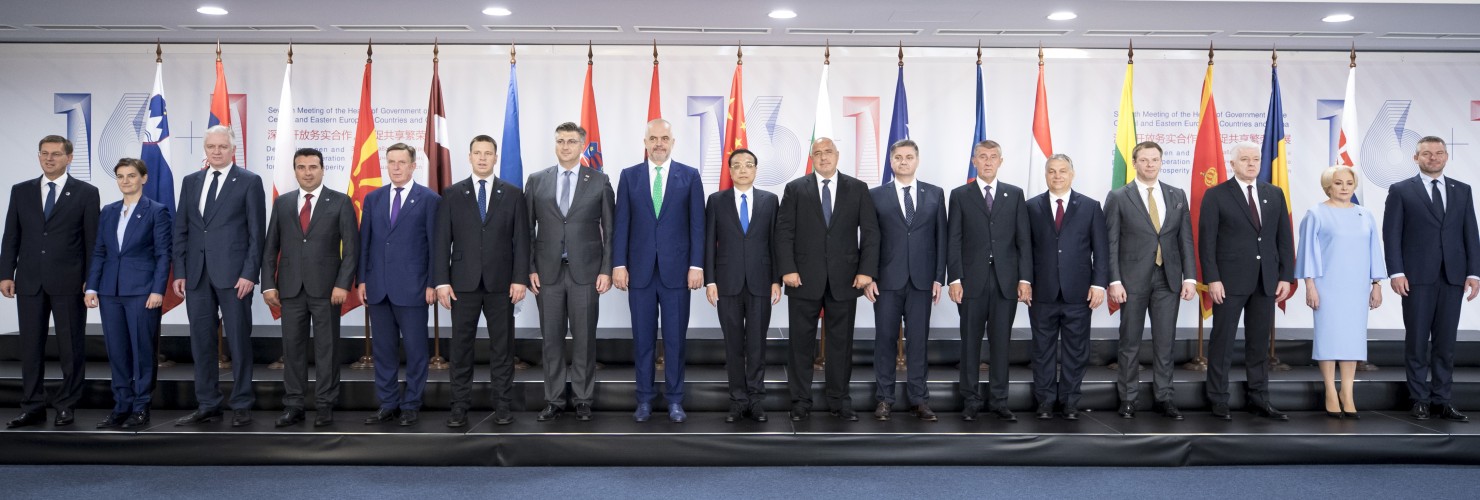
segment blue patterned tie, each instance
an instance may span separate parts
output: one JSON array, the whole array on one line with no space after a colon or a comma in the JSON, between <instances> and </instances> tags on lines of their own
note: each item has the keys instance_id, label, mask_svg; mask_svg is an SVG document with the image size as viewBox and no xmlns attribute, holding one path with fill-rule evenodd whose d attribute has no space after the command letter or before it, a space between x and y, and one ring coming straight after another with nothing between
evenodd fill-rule
<instances>
[{"instance_id":1,"label":"blue patterned tie","mask_svg":"<svg viewBox=\"0 0 1480 500\"><path fill-rule=\"evenodd\" d=\"M401 187L394 188L395 193L391 209L390 218L390 222L393 226L398 219L398 218L402 203L401 191L405 188Z\"/></svg>"},{"instance_id":2,"label":"blue patterned tie","mask_svg":"<svg viewBox=\"0 0 1480 500\"><path fill-rule=\"evenodd\" d=\"M748 228L750 220L747 195L742 193L741 198L740 213L739 215L743 233L748 233Z\"/></svg>"},{"instance_id":3,"label":"blue patterned tie","mask_svg":"<svg viewBox=\"0 0 1480 500\"><path fill-rule=\"evenodd\" d=\"M903 188L903 193L905 205L904 210L905 219L907 226L912 226L916 211L915 203L911 194L910 189L913 186L907 186Z\"/></svg>"},{"instance_id":4,"label":"blue patterned tie","mask_svg":"<svg viewBox=\"0 0 1480 500\"><path fill-rule=\"evenodd\" d=\"M830 221L833 210L832 196L829 184L831 180L823 180L822 194L821 197L823 213L825 224L830 226Z\"/></svg>"},{"instance_id":5,"label":"blue patterned tie","mask_svg":"<svg viewBox=\"0 0 1480 500\"><path fill-rule=\"evenodd\" d=\"M44 206L44 217L48 221L53 211L56 199L56 182L48 182L48 191Z\"/></svg>"},{"instance_id":6,"label":"blue patterned tie","mask_svg":"<svg viewBox=\"0 0 1480 500\"><path fill-rule=\"evenodd\" d=\"M487 214L487 193L486 188L487 180L479 180L480 185L478 193L478 200L477 200L480 216L480 222L486 222Z\"/></svg>"}]
</instances>

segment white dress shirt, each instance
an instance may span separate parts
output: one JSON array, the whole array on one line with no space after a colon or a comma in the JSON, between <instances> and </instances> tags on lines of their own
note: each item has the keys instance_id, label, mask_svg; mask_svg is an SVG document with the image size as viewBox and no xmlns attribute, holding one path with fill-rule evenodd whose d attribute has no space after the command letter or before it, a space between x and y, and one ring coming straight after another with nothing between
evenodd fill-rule
<instances>
[{"instance_id":1,"label":"white dress shirt","mask_svg":"<svg viewBox=\"0 0 1480 500\"><path fill-rule=\"evenodd\" d=\"M226 183L229 179L231 171L231 164L221 168L208 167L202 185L197 207L200 213L203 215L212 180L216 171L221 173L218 183L216 196L219 197L220 193L225 189Z\"/></svg>"},{"instance_id":2,"label":"white dress shirt","mask_svg":"<svg viewBox=\"0 0 1480 500\"><path fill-rule=\"evenodd\" d=\"M1252 182L1246 183L1242 180L1235 177L1235 181L1239 184L1240 193L1240 197L1244 200L1244 204L1248 205L1249 188L1253 187L1255 203L1254 204L1256 213L1260 219L1262 225L1262 200L1260 197L1257 182Z\"/></svg>"},{"instance_id":3,"label":"white dress shirt","mask_svg":"<svg viewBox=\"0 0 1480 500\"><path fill-rule=\"evenodd\" d=\"M390 198L388 201L388 214L396 210L394 203L396 202L395 193L395 188L402 188L401 195L400 208L404 209L405 204L415 184L415 180L409 180L405 185L396 185L392 183ZM315 198L317 199L317 193L315 193Z\"/></svg>"},{"instance_id":4,"label":"white dress shirt","mask_svg":"<svg viewBox=\"0 0 1480 500\"><path fill-rule=\"evenodd\" d=\"M1156 202L1160 219L1158 222L1158 227L1165 225L1167 210L1165 193L1161 192L1162 188L1159 182L1155 182L1150 185L1145 184L1139 178L1134 181L1137 186L1137 193L1140 197L1143 203L1143 207L1147 207L1149 212L1149 201L1148 197L1153 195L1157 197ZM1147 191L1150 187L1150 192Z\"/></svg>"},{"instance_id":5,"label":"white dress shirt","mask_svg":"<svg viewBox=\"0 0 1480 500\"><path fill-rule=\"evenodd\" d=\"M66 183L69 179L69 175L64 172L56 180L50 180L43 175L40 179L40 192L42 207L44 211L48 191L51 189L48 185L49 182L55 183L55 198L54 203L59 203L63 194L63 190Z\"/></svg>"}]
</instances>

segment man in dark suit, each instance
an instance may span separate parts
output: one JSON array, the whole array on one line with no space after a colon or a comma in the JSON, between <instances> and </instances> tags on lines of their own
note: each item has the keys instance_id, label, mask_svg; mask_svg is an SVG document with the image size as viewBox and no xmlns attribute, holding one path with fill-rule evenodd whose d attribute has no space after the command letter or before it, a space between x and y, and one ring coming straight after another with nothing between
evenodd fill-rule
<instances>
[{"instance_id":1,"label":"man in dark suit","mask_svg":"<svg viewBox=\"0 0 1480 500\"><path fill-rule=\"evenodd\" d=\"M877 216L867 185L862 181L838 172L838 152L831 138L815 139L811 151L813 173L789 182L785 187L774 236L776 265L789 298L788 340L790 355L787 371L792 404L790 418L797 422L809 418L812 405L813 364L817 348L817 326L820 313L826 323L826 343L825 396L832 414L846 421L857 421L849 392L851 373L856 301L878 274L880 238Z\"/></svg>"},{"instance_id":2,"label":"man in dark suit","mask_svg":"<svg viewBox=\"0 0 1480 500\"><path fill-rule=\"evenodd\" d=\"M879 278L865 290L866 297L874 303L876 332L874 358L876 385L874 419L889 420L895 400L896 359L902 322L905 341L905 360L908 377L906 393L911 413L923 421L936 421L937 417L928 404L929 394L926 385L927 360L926 351L932 305L938 303L945 278L947 238L947 217L944 191L937 186L917 181L916 174L919 162L917 143L906 138L890 146L893 181L869 191L876 212L881 236Z\"/></svg>"},{"instance_id":3,"label":"man in dark suit","mask_svg":"<svg viewBox=\"0 0 1480 500\"><path fill-rule=\"evenodd\" d=\"M63 136L47 135L38 144L38 157L43 176L16 184L11 190L0 256L0 294L17 300L22 383L20 397L22 414L7 423L7 429L35 425L45 420L45 408L49 403L56 411L54 425L65 426L74 423L74 407L81 398L85 375L85 312L83 294L97 230L100 204L98 190L84 181L70 177L66 172L73 158L73 144ZM48 315L54 321L63 380L59 391L49 398L46 394L44 368Z\"/></svg>"},{"instance_id":4,"label":"man in dark suit","mask_svg":"<svg viewBox=\"0 0 1480 500\"><path fill-rule=\"evenodd\" d=\"M1213 304L1214 323L1210 338L1206 392L1215 418L1230 420L1229 407L1228 373L1240 317L1244 319L1247 406L1252 413L1276 420L1288 420L1288 416L1273 407L1268 400L1268 354L1275 304L1290 295L1294 281L1294 250L1290 216L1282 188L1258 181L1261 154L1259 145L1247 142L1232 146L1229 162L1234 178L1206 190L1200 210L1198 251L1202 276Z\"/></svg>"},{"instance_id":5,"label":"man in dark suit","mask_svg":"<svg viewBox=\"0 0 1480 500\"><path fill-rule=\"evenodd\" d=\"M1108 276L1108 246L1104 215L1098 201L1071 190L1075 173L1072 161L1067 155L1055 154L1045 164L1047 191L1027 201L1034 253L1033 266L1034 299L1029 311L1033 335L1031 352L1035 399L1037 403L1036 418L1043 420L1052 419L1055 404L1061 404L1064 419L1077 420L1079 416L1080 387L1088 364L1091 312L1104 302Z\"/></svg>"},{"instance_id":6,"label":"man in dark suit","mask_svg":"<svg viewBox=\"0 0 1480 500\"><path fill-rule=\"evenodd\" d=\"M651 417L651 401L655 398L654 379L655 346L660 314L665 352L665 396L670 420L677 423L687 420L683 408L684 388L685 339L690 309L690 290L700 288L703 280L704 199L702 181L696 169L670 159L675 141L668 121L659 119L648 123L644 138L648 161L623 169L619 182L613 245L613 282L619 289L628 290L635 353L637 406L633 419L641 423Z\"/></svg>"},{"instance_id":7,"label":"man in dark suit","mask_svg":"<svg viewBox=\"0 0 1480 500\"><path fill-rule=\"evenodd\" d=\"M315 428L333 423L333 407L338 401L340 372L334 348L339 338L340 306L345 302L355 276L359 240L353 202L347 195L323 187L322 152L305 147L294 154L293 165L300 189L281 195L275 200L268 228L263 258L262 292L265 303L281 310L284 359L284 412L275 424L280 428L304 421L304 391L308 381L307 367L311 322L315 372Z\"/></svg>"},{"instance_id":8,"label":"man in dark suit","mask_svg":"<svg viewBox=\"0 0 1480 500\"><path fill-rule=\"evenodd\" d=\"M732 151L728 160L733 188L710 195L706 209L704 264L707 300L717 308L725 343L727 377L730 396L730 408L725 420L731 423L748 416L758 422L768 421L764 411L764 357L766 333L769 328L772 306L779 301L781 294L779 278L772 263L772 235L780 200L773 193L753 188L758 165L754 153L744 148Z\"/></svg>"},{"instance_id":9,"label":"man in dark suit","mask_svg":"<svg viewBox=\"0 0 1480 500\"><path fill-rule=\"evenodd\" d=\"M445 425L455 428L465 426L471 399L475 341L480 313L486 320L489 338L491 382L495 407L494 424L509 425L514 421L510 406L512 401L514 327L513 305L523 299L529 282L529 220L524 196L520 189L507 181L494 176L494 167L497 163L496 143L490 136L480 135L471 140L469 158L474 175L446 189L439 210L433 255L436 289L441 306L452 311L451 367L452 411Z\"/></svg>"},{"instance_id":10,"label":"man in dark suit","mask_svg":"<svg viewBox=\"0 0 1480 500\"><path fill-rule=\"evenodd\" d=\"M1031 304L1033 260L1028 215L1023 192L1019 187L997 181L996 177L1003 160L1001 147L996 141L984 140L974 145L972 162L977 172L977 179L953 190L950 198L947 261L950 300L959 304L962 344L960 391L964 399L963 420L975 421L984 406L1002 421L1017 421L1007 405L1008 387L1008 351L1012 326L1018 301ZM989 399L985 401L980 392L981 346L984 334L988 342L989 362Z\"/></svg>"},{"instance_id":11,"label":"man in dark suit","mask_svg":"<svg viewBox=\"0 0 1480 500\"><path fill-rule=\"evenodd\" d=\"M139 159L123 158L113 168L123 199L103 207L99 221L99 231L92 255L85 301L88 308L99 308L112 377L112 390L115 401L114 408L96 428L136 429L150 424L150 404L155 385L156 343L171 254L172 216L167 206L143 196L143 186L148 182L147 165Z\"/></svg>"},{"instance_id":12,"label":"man in dark suit","mask_svg":"<svg viewBox=\"0 0 1480 500\"><path fill-rule=\"evenodd\" d=\"M1455 347L1462 295L1468 302L1480 294L1480 241L1471 186L1444 176L1448 155L1445 140L1429 135L1419 140L1414 158L1421 174L1392 185L1386 201L1383 232L1387 267L1393 290L1401 296L1405 330L1405 357L1409 396L1414 402L1411 412L1416 419L1425 420L1435 414L1446 420L1466 422L1469 418L1456 409L1451 398Z\"/></svg>"},{"instance_id":13,"label":"man in dark suit","mask_svg":"<svg viewBox=\"0 0 1480 500\"><path fill-rule=\"evenodd\" d=\"M437 213L441 197L430 189L413 181L416 153L414 147L398 142L386 149L386 164L391 184L370 192L365 198L361 217L358 292L370 315L378 410L365 420L365 424L378 424L399 418L401 427L418 423L428 371L428 306L436 301L436 293L432 286L433 271L431 252L434 242ZM404 346L406 362L404 390L399 386L400 346Z\"/></svg>"},{"instance_id":14,"label":"man in dark suit","mask_svg":"<svg viewBox=\"0 0 1480 500\"><path fill-rule=\"evenodd\" d=\"M546 406L536 419L540 421L554 420L564 411L567 378L570 382L577 420L589 421L592 417L595 383L595 337L599 308L599 297L611 288L612 236L615 212L614 195L607 175L598 170L580 167L579 160L586 145L585 130L574 123L566 122L555 128L555 153L559 164L530 175L525 187L533 244L530 283L539 308L543 346L542 361ZM572 339L571 361L567 366L565 342L568 331Z\"/></svg>"},{"instance_id":15,"label":"man in dark suit","mask_svg":"<svg viewBox=\"0 0 1480 500\"><path fill-rule=\"evenodd\" d=\"M174 293L186 299L195 372L196 411L175 421L177 426L190 425L221 418L223 402L219 382L217 325L222 325L231 357L233 382L229 405L233 409L232 426L247 426L252 420L250 409L255 399L252 384L253 359L251 342L252 322L251 307L255 281L260 278L264 231L265 197L260 176L234 164L234 133L229 127L215 126L206 130L204 140L207 167L185 177L176 213L173 243Z\"/></svg>"},{"instance_id":16,"label":"man in dark suit","mask_svg":"<svg viewBox=\"0 0 1480 500\"><path fill-rule=\"evenodd\" d=\"M1197 292L1189 205L1185 192L1157 180L1161 168L1162 151L1158 143L1147 141L1132 148L1132 159L1136 173L1135 180L1107 194L1105 204L1109 250L1110 285L1107 290L1110 301L1122 305L1119 331L1118 354L1119 373L1117 381L1120 402L1118 413L1123 418L1134 418L1139 390L1139 354L1148 310L1151 318L1156 410L1168 418L1179 420L1184 418L1173 403L1172 354L1179 300L1192 300Z\"/></svg>"}]
</instances>

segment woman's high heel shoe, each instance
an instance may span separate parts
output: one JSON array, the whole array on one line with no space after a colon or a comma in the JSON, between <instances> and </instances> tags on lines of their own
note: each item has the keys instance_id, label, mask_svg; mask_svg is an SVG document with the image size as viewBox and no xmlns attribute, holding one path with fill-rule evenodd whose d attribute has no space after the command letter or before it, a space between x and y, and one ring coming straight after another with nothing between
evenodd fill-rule
<instances>
[{"instance_id":1,"label":"woman's high heel shoe","mask_svg":"<svg viewBox=\"0 0 1480 500\"><path fill-rule=\"evenodd\" d=\"M1343 411L1341 414L1343 418L1349 418L1355 420L1360 420L1360 415L1355 412L1347 412Z\"/></svg>"},{"instance_id":2,"label":"woman's high heel shoe","mask_svg":"<svg viewBox=\"0 0 1480 500\"><path fill-rule=\"evenodd\" d=\"M1346 413L1338 412L1327 411L1326 414L1329 417L1335 419L1343 419L1345 414Z\"/></svg>"}]
</instances>

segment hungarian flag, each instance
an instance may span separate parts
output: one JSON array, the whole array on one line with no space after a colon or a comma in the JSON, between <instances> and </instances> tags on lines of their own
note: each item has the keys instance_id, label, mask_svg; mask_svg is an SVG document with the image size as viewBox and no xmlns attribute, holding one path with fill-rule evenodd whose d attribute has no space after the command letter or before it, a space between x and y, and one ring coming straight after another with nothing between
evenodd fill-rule
<instances>
[{"instance_id":1,"label":"hungarian flag","mask_svg":"<svg viewBox=\"0 0 1480 500\"><path fill-rule=\"evenodd\" d=\"M898 141L909 138L908 125L907 97L903 80L903 69L902 61L898 69L895 97L891 117L891 122L886 151ZM892 154L885 154L885 166L881 175L880 185L890 182L893 178L892 165Z\"/></svg>"},{"instance_id":2,"label":"hungarian flag","mask_svg":"<svg viewBox=\"0 0 1480 500\"><path fill-rule=\"evenodd\" d=\"M1030 193L1039 192L1035 187L1041 183L1045 185L1046 161L1054 154L1051 139L1044 73L1044 66L1040 60L1032 128L1032 134L1031 149L1036 153L1030 156L1028 169L1029 175L1028 184Z\"/></svg>"},{"instance_id":3,"label":"hungarian flag","mask_svg":"<svg viewBox=\"0 0 1480 500\"><path fill-rule=\"evenodd\" d=\"M438 59L434 51L434 60L423 150L427 158L428 187L439 194L449 185L451 180L450 167L450 151L447 146L449 133L438 72Z\"/></svg>"},{"instance_id":4,"label":"hungarian flag","mask_svg":"<svg viewBox=\"0 0 1480 500\"><path fill-rule=\"evenodd\" d=\"M1338 164L1347 166L1357 169L1360 150L1360 139L1358 123L1356 96L1356 86L1357 70L1355 61L1354 51L1345 90L1338 142ZM1353 194L1352 203L1360 203L1361 184L1358 182L1358 190Z\"/></svg>"},{"instance_id":5,"label":"hungarian flag","mask_svg":"<svg viewBox=\"0 0 1480 500\"><path fill-rule=\"evenodd\" d=\"M157 62L156 77L148 104L146 125L143 131L146 137L141 149L140 158L146 165L150 174L143 188L144 197L164 205L172 215L176 210L173 174L168 163L168 151L170 151L170 134L163 88L162 61ZM183 302L183 298L173 293L164 294L162 313L166 313ZM167 282L173 283L173 265Z\"/></svg>"},{"instance_id":6,"label":"hungarian flag","mask_svg":"<svg viewBox=\"0 0 1480 500\"><path fill-rule=\"evenodd\" d=\"M1119 108L1116 118L1116 130L1115 147L1113 152L1111 189L1117 189L1132 181L1134 177L1134 162L1131 157L1131 153L1137 143L1133 98L1133 62L1128 62L1125 75ZM1116 313L1120 306L1113 301L1108 301L1108 310L1110 314Z\"/></svg>"},{"instance_id":7,"label":"hungarian flag","mask_svg":"<svg viewBox=\"0 0 1480 500\"><path fill-rule=\"evenodd\" d=\"M975 92L976 96L975 119L975 126L972 144L970 150L970 154L968 158L967 175L967 183L975 182L977 178L977 171L974 164L971 160L975 154L975 146L986 139L985 131L983 77L980 63L978 63L976 70L976 81Z\"/></svg>"},{"instance_id":8,"label":"hungarian flag","mask_svg":"<svg viewBox=\"0 0 1480 500\"><path fill-rule=\"evenodd\" d=\"M500 177L522 189L524 179L520 146L519 111L518 89L515 63L511 63L503 132L503 153L500 157Z\"/></svg>"},{"instance_id":9,"label":"hungarian flag","mask_svg":"<svg viewBox=\"0 0 1480 500\"><path fill-rule=\"evenodd\" d=\"M600 143L598 119L594 91L592 83L593 69L594 65L588 59L588 70L586 74L582 100L581 125L586 131L588 144L582 155L580 162L582 166L600 170L604 163Z\"/></svg>"},{"instance_id":10,"label":"hungarian flag","mask_svg":"<svg viewBox=\"0 0 1480 500\"><path fill-rule=\"evenodd\" d=\"M743 105L742 78L742 65L738 60L732 80L732 86L727 101L719 184L719 190L729 189L733 186L728 159L731 153L737 149L748 147L745 118Z\"/></svg>"},{"instance_id":11,"label":"hungarian flag","mask_svg":"<svg viewBox=\"0 0 1480 500\"><path fill-rule=\"evenodd\" d=\"M1259 180L1274 185L1282 190L1286 207L1290 207L1290 188L1288 178L1288 158L1287 151L1288 137L1284 129L1283 121L1282 100L1278 81L1277 68L1272 66L1271 73L1272 89L1261 151L1261 168L1258 175ZM1292 282L1291 295L1298 287L1298 279ZM1281 310L1285 310L1285 301L1277 303Z\"/></svg>"},{"instance_id":12,"label":"hungarian flag","mask_svg":"<svg viewBox=\"0 0 1480 500\"><path fill-rule=\"evenodd\" d=\"M829 64L825 62L822 72L819 87L816 111L814 119L814 126L809 144L808 157L805 174L812 174L811 146L821 137L832 138L833 133L831 117L830 102L828 91L828 72Z\"/></svg>"},{"instance_id":13,"label":"hungarian flag","mask_svg":"<svg viewBox=\"0 0 1480 500\"><path fill-rule=\"evenodd\" d=\"M372 63L367 59L364 72L352 160L351 173L346 193L352 200L358 222L362 211L365 197L372 191L383 185L378 146L371 99ZM358 294L351 293L341 309L341 315L345 314L361 305Z\"/></svg>"},{"instance_id":14,"label":"hungarian flag","mask_svg":"<svg viewBox=\"0 0 1480 500\"><path fill-rule=\"evenodd\" d=\"M1222 141L1212 89L1213 65L1209 63L1201 95L1199 127L1195 143L1190 188L1190 208L1194 247L1198 249L1200 212L1201 205L1206 191L1226 180L1226 163L1222 148ZM1205 284L1198 284L1201 319L1211 318L1213 303ZM1203 283L1200 259L1194 259L1196 263L1198 282Z\"/></svg>"}]
</instances>

